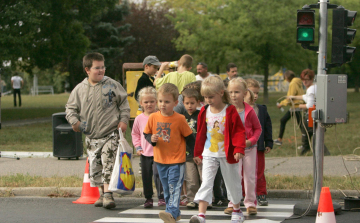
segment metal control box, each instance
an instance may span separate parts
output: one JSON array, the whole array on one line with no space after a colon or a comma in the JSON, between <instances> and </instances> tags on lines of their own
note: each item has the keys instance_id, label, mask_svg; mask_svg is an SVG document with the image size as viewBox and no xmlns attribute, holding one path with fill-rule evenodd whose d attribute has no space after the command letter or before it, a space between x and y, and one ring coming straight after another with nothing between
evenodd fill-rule
<instances>
[{"instance_id":1,"label":"metal control box","mask_svg":"<svg viewBox=\"0 0 360 223\"><path fill-rule=\"evenodd\" d=\"M319 112L319 118L321 123L329 124L344 123L346 122L347 114L346 110L347 100L347 75L342 74L340 75L334 74L326 75L319 74L317 77L316 107Z\"/></svg>"}]
</instances>

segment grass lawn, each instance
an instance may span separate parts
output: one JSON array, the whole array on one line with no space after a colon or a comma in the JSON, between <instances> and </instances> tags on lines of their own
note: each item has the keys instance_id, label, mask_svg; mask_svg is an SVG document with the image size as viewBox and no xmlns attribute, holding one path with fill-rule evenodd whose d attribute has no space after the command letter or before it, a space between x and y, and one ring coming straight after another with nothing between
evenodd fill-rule
<instances>
[{"instance_id":1,"label":"grass lawn","mask_svg":"<svg viewBox=\"0 0 360 223\"><path fill-rule=\"evenodd\" d=\"M22 96L23 106L20 108L13 108L12 105L13 96L6 96L1 98L1 117L3 122L12 120L40 118L45 117L50 117L53 113L65 111L64 107L70 94L59 94L57 95L46 95L32 96L26 95ZM2 151L52 151L52 128L51 123L38 124L16 127L4 127L0 131L0 146ZM350 113L350 123L346 124L340 124L326 130L325 137L325 142L331 153L331 155L352 154L354 149L359 146L358 134L360 119L360 111L359 94L352 92L348 92L348 98L347 109ZM301 133L299 127L294 128L294 120L292 119L287 123L282 146L274 145L274 149L266 156L271 157L287 157L296 156L296 145L301 146ZM279 131L280 119L285 114L276 108L276 104L277 100L286 94L284 93L270 93L270 102L267 106L273 125L273 138L277 138ZM126 133L126 137L131 144L130 130ZM262 103L261 95L258 103ZM341 153L337 146L340 145ZM301 152L298 149L298 154Z\"/></svg>"}]
</instances>

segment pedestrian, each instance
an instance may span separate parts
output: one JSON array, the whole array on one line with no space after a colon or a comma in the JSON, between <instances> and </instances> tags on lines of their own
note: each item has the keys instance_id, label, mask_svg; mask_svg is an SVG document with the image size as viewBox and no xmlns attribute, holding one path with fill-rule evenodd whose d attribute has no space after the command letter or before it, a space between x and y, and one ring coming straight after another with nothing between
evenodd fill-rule
<instances>
[{"instance_id":1,"label":"pedestrian","mask_svg":"<svg viewBox=\"0 0 360 223\"><path fill-rule=\"evenodd\" d=\"M261 134L257 143L257 175L256 192L258 204L261 206L268 206L268 202L266 198L267 193L266 184L265 173L264 175L265 167L265 154L269 154L273 147L272 130L272 124L271 119L268 113L266 105L261 105L256 103L259 97L260 85L258 81L251 78L245 80L247 84L248 89L254 94L254 101L251 100L251 96L249 93L245 98L245 102L252 106L260 122L262 130Z\"/></svg>"},{"instance_id":2,"label":"pedestrian","mask_svg":"<svg viewBox=\"0 0 360 223\"><path fill-rule=\"evenodd\" d=\"M202 169L202 164L196 164L193 159L194 155L194 147L188 147L187 145L186 152L186 166L185 177L186 185L185 183L186 189L186 206L189 208L197 208L197 204L194 201L194 197L200 186L201 181ZM200 105L200 92L193 88L186 88L182 93L185 110L181 115L184 115L189 126L193 133L195 140L197 132L197 125L198 115L200 111L196 108Z\"/></svg>"},{"instance_id":3,"label":"pedestrian","mask_svg":"<svg viewBox=\"0 0 360 223\"><path fill-rule=\"evenodd\" d=\"M301 126L300 127L302 134L302 146L301 155L304 155L311 150L310 145L311 139L313 135L313 128L309 127L308 126L308 113L308 109L314 106L315 106L316 100L315 101L316 94L316 90L317 88L315 83L314 82L315 72L310 69L307 69L303 70L300 76L304 86L306 87L306 94L302 95L295 96L292 95L288 96L288 99L293 100L304 100L306 104L300 104L298 108L303 109L306 111L303 119L305 120ZM328 147L324 146L324 155L330 155L330 153L327 148Z\"/></svg>"},{"instance_id":4,"label":"pedestrian","mask_svg":"<svg viewBox=\"0 0 360 223\"><path fill-rule=\"evenodd\" d=\"M245 126L246 136L246 143L245 154L243 158L239 160L239 171L240 175L243 171L244 186L245 196L244 200L244 204L246 208L249 215L253 215L257 214L257 210L256 205L257 205L256 194L256 183L257 179L256 175L257 151L257 143L262 131L261 125L257 116L253 108L243 100L250 94L250 101L253 102L254 100L254 94L249 90L245 81L241 78L235 78L229 81L228 89L232 103L235 106L240 117L243 125ZM231 202L229 202L228 208L223 211L227 214L231 214L233 210L233 206Z\"/></svg>"},{"instance_id":5,"label":"pedestrian","mask_svg":"<svg viewBox=\"0 0 360 223\"><path fill-rule=\"evenodd\" d=\"M156 91L154 87L145 87L140 90L138 100L143 112L135 118L132 130L132 141L137 153L140 157L141 169L143 185L143 192L146 199L144 204L144 208L153 208L153 186L152 177L154 180L155 186L157 191L158 201L158 206L165 206L164 194L156 164L154 161L153 146L148 142L147 142L143 133L145 127L150 115L157 111L156 102Z\"/></svg>"},{"instance_id":6,"label":"pedestrian","mask_svg":"<svg viewBox=\"0 0 360 223\"><path fill-rule=\"evenodd\" d=\"M20 108L22 104L21 99L21 88L23 87L24 83L22 77L20 77L18 72L15 72L15 74L11 79L11 84L13 89L14 107L18 106L17 105L16 99L16 95L18 95L19 102L19 106Z\"/></svg>"},{"instance_id":7,"label":"pedestrian","mask_svg":"<svg viewBox=\"0 0 360 223\"><path fill-rule=\"evenodd\" d=\"M301 126L301 109L299 108L299 104L303 102L300 98L300 100L293 100L293 103L287 98L278 103L277 106L280 110L281 107L290 105L291 106L289 110L283 116L280 121L280 129L278 138L274 140L274 143L281 146L286 124L291 117L295 114L296 119L299 126ZM300 96L304 94L304 91L302 86L302 82L300 78L296 77L294 72L290 70L288 70L284 73L284 77L286 81L290 83L288 89L287 96Z\"/></svg>"},{"instance_id":8,"label":"pedestrian","mask_svg":"<svg viewBox=\"0 0 360 223\"><path fill-rule=\"evenodd\" d=\"M199 62L197 65L197 72L196 79L197 81L201 81L210 76L214 76L214 75L208 72L208 68L207 64L203 62Z\"/></svg>"},{"instance_id":9,"label":"pedestrian","mask_svg":"<svg viewBox=\"0 0 360 223\"><path fill-rule=\"evenodd\" d=\"M69 97L66 107L66 118L75 132L83 132L86 136L85 140L89 163L89 177L92 188L96 186L102 191L100 198L95 203L95 207L103 207L108 209L116 207L112 193L108 189L109 184L112 173L118 146L119 134L118 129L125 133L130 116L130 109L126 92L120 83L104 75L106 69L104 64L105 60L102 54L94 52L88 54L83 57L83 67L88 77L74 88Z\"/></svg>"},{"instance_id":10,"label":"pedestrian","mask_svg":"<svg viewBox=\"0 0 360 223\"><path fill-rule=\"evenodd\" d=\"M199 93L200 101L197 108L199 111L203 105L204 107L204 99L202 95L200 94L201 86L202 81L194 81L196 82L192 82L184 86L183 90L182 91L189 88L197 90ZM174 109L174 111L180 114L182 114L187 111L186 110L185 107L183 103L183 98L182 94L179 94L178 101L178 103Z\"/></svg>"},{"instance_id":11,"label":"pedestrian","mask_svg":"<svg viewBox=\"0 0 360 223\"><path fill-rule=\"evenodd\" d=\"M163 77L161 77L163 71L169 67L169 62L165 62L161 64L160 68L155 78L154 85L158 90L163 84L167 83L171 83L177 86L179 93L183 90L184 86L192 82L196 81L195 74L191 72L190 71L192 67L192 63L193 59L190 55L186 54L185 53L180 59L178 63L178 67L177 71L171 72L167 74Z\"/></svg>"},{"instance_id":12,"label":"pedestrian","mask_svg":"<svg viewBox=\"0 0 360 223\"><path fill-rule=\"evenodd\" d=\"M154 87L153 82L154 84L154 76L158 70L161 65L161 64L157 57L155 56L150 55L145 58L144 57L143 63L144 71L138 81L137 84L135 92L135 98L138 102L138 95L140 90L145 87L149 86Z\"/></svg>"},{"instance_id":13,"label":"pedestrian","mask_svg":"<svg viewBox=\"0 0 360 223\"><path fill-rule=\"evenodd\" d=\"M197 135L194 152L194 162L197 164L203 164L202 177L202 182L200 188L194 197L194 202L199 203L199 214L191 217L190 223L204 223L207 206L212 203L212 192L215 175L220 165L230 200L234 205L234 209L232 215L231 222L242 223L245 219L240 209L241 191L242 191L241 180L241 176L239 173L239 160L243 157L245 148L245 129L236 110L235 106L229 104L230 100L228 93L221 78L216 76L206 78L202 83L201 94L204 96L206 104L201 110L198 116L198 120Z\"/></svg>"},{"instance_id":14,"label":"pedestrian","mask_svg":"<svg viewBox=\"0 0 360 223\"><path fill-rule=\"evenodd\" d=\"M230 80L237 77L238 75L237 67L235 63L229 63L226 68L227 76L228 77L224 79L224 83L226 88L228 87L228 84Z\"/></svg>"},{"instance_id":15,"label":"pedestrian","mask_svg":"<svg viewBox=\"0 0 360 223\"><path fill-rule=\"evenodd\" d=\"M146 140L153 145L154 155L154 162L156 162L157 167L164 192L164 196L166 204L166 211L159 211L159 217L166 223L173 223L181 219L181 213L179 208L181 191L184 179L186 156L186 146L193 147L195 141L192 130L190 128L184 116L173 111L174 107L176 106L179 92L177 87L173 84L169 83L164 83L158 90L157 100L158 102L159 111L151 114L146 125L144 132Z\"/></svg>"}]
</instances>

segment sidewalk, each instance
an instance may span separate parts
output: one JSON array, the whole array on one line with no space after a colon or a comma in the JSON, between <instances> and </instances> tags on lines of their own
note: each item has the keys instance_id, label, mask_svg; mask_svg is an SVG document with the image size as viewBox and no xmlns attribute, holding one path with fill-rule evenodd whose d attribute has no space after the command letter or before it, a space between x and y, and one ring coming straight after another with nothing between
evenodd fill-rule
<instances>
[{"instance_id":1,"label":"sidewalk","mask_svg":"<svg viewBox=\"0 0 360 223\"><path fill-rule=\"evenodd\" d=\"M79 160L71 159L63 159L59 160L55 157L41 158L34 157L30 158L23 157L19 160L0 157L0 176L20 174L27 174L37 176L50 177L55 175L60 176L70 176L75 175L83 179L86 160L83 156ZM313 170L312 157L289 157L285 158L266 158L266 175L303 176L312 175ZM50 194L66 192L76 196L80 196L82 188L58 188L54 187L52 188L0 188L0 194L11 194L17 196L47 196ZM348 175L342 160L342 157L338 156L326 156L324 159L324 176L341 176ZM312 193L308 190L268 190L268 198L311 198ZM359 175L356 170L360 168L360 162L356 161L344 161L351 175ZM139 175L139 157L133 158L133 169L136 176ZM344 196L339 190L332 190L332 194L333 198L343 198ZM142 197L142 188L137 188L132 196ZM356 191L343 191L348 196L353 196L358 195Z\"/></svg>"}]
</instances>

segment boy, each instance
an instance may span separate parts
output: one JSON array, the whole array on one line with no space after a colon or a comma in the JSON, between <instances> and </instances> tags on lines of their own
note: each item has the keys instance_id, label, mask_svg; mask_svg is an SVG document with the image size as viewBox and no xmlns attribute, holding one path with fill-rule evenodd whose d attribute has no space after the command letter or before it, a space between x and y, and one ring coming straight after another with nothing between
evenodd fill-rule
<instances>
[{"instance_id":1,"label":"boy","mask_svg":"<svg viewBox=\"0 0 360 223\"><path fill-rule=\"evenodd\" d=\"M268 202L266 199L267 192L266 187L266 181L264 173L265 167L265 154L269 153L273 147L272 130L272 124L271 119L267 111L266 105L260 105L256 103L260 89L260 85L258 81L250 78L246 80L248 89L254 93L254 101L249 103L254 109L258 117L263 131L262 132L257 143L257 188L256 186L257 199L260 206L268 206Z\"/></svg>"},{"instance_id":2,"label":"boy","mask_svg":"<svg viewBox=\"0 0 360 223\"><path fill-rule=\"evenodd\" d=\"M196 79L195 74L189 71L192 67L192 63L193 59L190 55L186 54L180 58L179 63L178 61L179 66L177 71L168 73L168 74L161 78L161 76L163 72L168 66L169 62L166 62L162 63L158 73L157 74L155 78L154 85L158 90L163 84L167 83L171 83L177 86L179 94L182 90L183 90L184 86L192 82L196 81Z\"/></svg>"},{"instance_id":3,"label":"boy","mask_svg":"<svg viewBox=\"0 0 360 223\"><path fill-rule=\"evenodd\" d=\"M189 208L197 208L197 203L193 202L196 193L200 187L201 173L201 165L196 165L193 159L194 155L194 147L190 147L186 146L186 170L185 175L187 198L187 202L188 202L186 206ZM183 100L183 104L186 110L182 114L184 115L188 124L192 131L195 139L196 138L197 128L197 120L200 110L197 109L197 106L200 105L200 95L198 91L192 88L187 88L182 92Z\"/></svg>"},{"instance_id":4,"label":"boy","mask_svg":"<svg viewBox=\"0 0 360 223\"><path fill-rule=\"evenodd\" d=\"M159 111L150 115L144 133L146 140L154 146L154 162L156 162L161 182L163 186L164 194L166 205L166 210L159 213L159 217L166 223L174 223L180 219L180 214L179 206L180 202L181 188L183 184L186 158L186 143L193 149L195 140L191 130L186 121L185 117L173 111L173 108L178 104L178 89L174 84L166 83L161 86L158 91L158 103Z\"/></svg>"},{"instance_id":5,"label":"boy","mask_svg":"<svg viewBox=\"0 0 360 223\"><path fill-rule=\"evenodd\" d=\"M139 79L137 83L137 86L135 92L135 100L139 101L138 100L138 94L141 89L145 87L150 86L154 87L153 82L154 84L154 77L153 77L156 73L161 65L161 64L157 57L149 55L143 60L144 71L142 75Z\"/></svg>"},{"instance_id":6,"label":"boy","mask_svg":"<svg viewBox=\"0 0 360 223\"><path fill-rule=\"evenodd\" d=\"M66 118L75 132L83 132L86 136L85 142L86 142L89 165L89 174L91 186L98 186L102 191L101 197L95 203L95 207L103 207L108 209L116 207L112 193L108 189L117 150L119 137L118 132L119 127L125 133L130 115L130 108L127 99L127 94L121 84L105 75L104 56L99 53L89 53L83 57L83 67L88 76L79 84L72 91L66 105Z\"/></svg>"}]
</instances>

